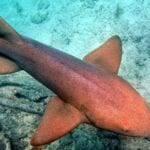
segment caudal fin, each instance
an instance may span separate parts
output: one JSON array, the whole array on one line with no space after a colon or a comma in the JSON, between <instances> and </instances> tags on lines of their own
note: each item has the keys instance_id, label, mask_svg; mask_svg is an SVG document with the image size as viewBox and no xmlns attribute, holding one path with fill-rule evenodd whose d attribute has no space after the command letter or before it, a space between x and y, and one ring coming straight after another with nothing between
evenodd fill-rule
<instances>
[{"instance_id":1,"label":"caudal fin","mask_svg":"<svg viewBox=\"0 0 150 150\"><path fill-rule=\"evenodd\" d=\"M8 24L0 15L0 40L1 38L13 43L18 43L22 41L22 40L21 36Z\"/></svg>"},{"instance_id":2,"label":"caudal fin","mask_svg":"<svg viewBox=\"0 0 150 150\"><path fill-rule=\"evenodd\" d=\"M15 44L22 42L22 38L21 37L7 22L0 16L0 37L1 43L2 43L6 41L7 41L14 44L17 43ZM7 74L19 71L20 69L17 65L16 63L11 60L1 55L0 56L0 74Z\"/></svg>"}]
</instances>

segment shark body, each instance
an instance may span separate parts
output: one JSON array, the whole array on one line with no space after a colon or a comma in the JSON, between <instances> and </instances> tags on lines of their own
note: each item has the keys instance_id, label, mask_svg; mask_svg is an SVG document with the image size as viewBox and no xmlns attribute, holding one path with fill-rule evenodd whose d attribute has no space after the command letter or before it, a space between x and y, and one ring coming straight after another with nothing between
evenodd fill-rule
<instances>
[{"instance_id":1,"label":"shark body","mask_svg":"<svg viewBox=\"0 0 150 150\"><path fill-rule=\"evenodd\" d=\"M129 83L117 75L121 59L122 51L120 38L118 36L114 36L107 41L102 45L86 56L82 60L36 41L25 37L19 34L13 29L0 17L0 54L3 54L0 58L0 73L11 73L23 69L58 95L52 98L47 105L45 112L40 124L36 130L31 140L31 144L36 146L50 143L52 141L57 139L70 131L81 123L88 123L98 127L126 135L135 136L150 136L150 108L143 98L139 94Z\"/></svg>"}]
</instances>

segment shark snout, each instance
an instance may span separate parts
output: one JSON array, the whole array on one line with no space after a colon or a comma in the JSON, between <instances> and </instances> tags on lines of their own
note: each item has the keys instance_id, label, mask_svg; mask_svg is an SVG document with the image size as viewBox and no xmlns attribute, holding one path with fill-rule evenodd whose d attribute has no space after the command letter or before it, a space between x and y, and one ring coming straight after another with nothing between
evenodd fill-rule
<instances>
[{"instance_id":1,"label":"shark snout","mask_svg":"<svg viewBox=\"0 0 150 150\"><path fill-rule=\"evenodd\" d=\"M139 106L139 107L135 113L134 114L130 114L130 113L126 116L124 118L125 121L121 122L120 130L119 132L126 135L133 136L139 136L143 137L150 136L150 108L147 107L147 105L142 105L144 106Z\"/></svg>"}]
</instances>

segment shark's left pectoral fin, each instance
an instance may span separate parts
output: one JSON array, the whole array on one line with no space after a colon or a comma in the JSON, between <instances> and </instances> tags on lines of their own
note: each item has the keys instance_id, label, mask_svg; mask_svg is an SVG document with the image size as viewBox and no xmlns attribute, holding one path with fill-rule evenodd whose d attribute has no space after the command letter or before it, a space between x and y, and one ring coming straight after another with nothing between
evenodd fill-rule
<instances>
[{"instance_id":1,"label":"shark's left pectoral fin","mask_svg":"<svg viewBox=\"0 0 150 150\"><path fill-rule=\"evenodd\" d=\"M84 122L84 115L79 112L76 108L71 105L67 103L65 103L57 96L50 100L46 108L45 113L40 124L36 130L31 140L31 144L35 146L37 146L47 144L54 140L55 140L62 136L70 131L82 122Z\"/></svg>"},{"instance_id":2,"label":"shark's left pectoral fin","mask_svg":"<svg viewBox=\"0 0 150 150\"><path fill-rule=\"evenodd\" d=\"M114 36L109 39L101 46L96 49L84 57L84 60L89 63L94 65L98 68L101 68L110 73L114 73L117 74L118 72L121 60L122 52L122 46L120 38L118 36Z\"/></svg>"}]
</instances>

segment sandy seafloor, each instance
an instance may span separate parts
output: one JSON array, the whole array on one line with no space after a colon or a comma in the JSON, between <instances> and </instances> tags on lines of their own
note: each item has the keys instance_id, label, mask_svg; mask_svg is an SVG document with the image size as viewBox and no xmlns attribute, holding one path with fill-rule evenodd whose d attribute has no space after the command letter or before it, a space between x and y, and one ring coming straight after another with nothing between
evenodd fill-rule
<instances>
[{"instance_id":1,"label":"sandy seafloor","mask_svg":"<svg viewBox=\"0 0 150 150\"><path fill-rule=\"evenodd\" d=\"M74 1L70 0L0 0L0 16L4 17L19 33L37 40L71 54L82 59L88 52L97 47L110 37L117 34L121 37L123 46L123 53L121 66L118 74L129 81L148 102L150 102L150 0L130 0L126 1L112 0L107 1L101 0L78 0ZM54 94L23 71L17 73L9 75L0 75L0 82L0 150L10 149L15 150L29 150L33 148L29 145L29 140L40 119L48 99L48 97ZM88 125L81 125L69 133L65 136L43 148L43 149L48 150L110 150L114 149L133 150L150 150L150 138L137 138L124 136L98 129Z\"/></svg>"}]
</instances>

